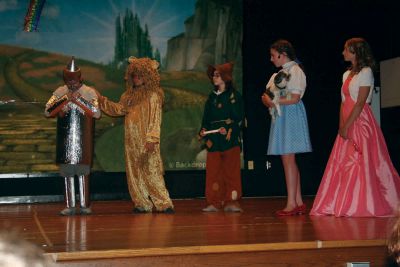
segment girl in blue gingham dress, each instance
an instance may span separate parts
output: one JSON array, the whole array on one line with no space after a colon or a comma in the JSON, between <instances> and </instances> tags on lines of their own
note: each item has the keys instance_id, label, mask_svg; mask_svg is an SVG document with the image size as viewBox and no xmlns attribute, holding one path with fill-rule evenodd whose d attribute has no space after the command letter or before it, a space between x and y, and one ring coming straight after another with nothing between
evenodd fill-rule
<instances>
[{"instance_id":1,"label":"girl in blue gingham dress","mask_svg":"<svg viewBox=\"0 0 400 267\"><path fill-rule=\"evenodd\" d=\"M291 61L284 64L281 71L285 71L290 74L290 79L282 93L288 99L292 98L294 94L301 96L297 103L291 104L284 104L280 103L281 116L277 116L275 122L272 122L270 130L268 150L268 155L279 155L295 153L310 152L311 149L306 112L304 105L301 99L304 94L306 85L306 78L302 70L295 61ZM269 87L274 81L274 74L266 86Z\"/></svg>"},{"instance_id":2,"label":"girl in blue gingham dress","mask_svg":"<svg viewBox=\"0 0 400 267\"><path fill-rule=\"evenodd\" d=\"M287 203L285 208L276 212L277 216L287 216L301 214L305 213L306 207L302 200L300 182L300 176L295 157L295 153L311 152L311 145L305 108L301 99L304 94L306 86L306 78L304 72L295 61L296 57L292 46L287 40L279 40L270 47L271 59L272 63L277 67L281 67L281 71L287 72L290 76L288 81L284 90L284 96L279 99L279 105L282 113L271 122L268 150L268 155L280 155L281 157L285 173L286 184L288 196ZM269 107L276 107L270 97L265 94L262 97L262 102ZM275 73L268 82L267 87L271 86L274 81Z\"/></svg>"}]
</instances>

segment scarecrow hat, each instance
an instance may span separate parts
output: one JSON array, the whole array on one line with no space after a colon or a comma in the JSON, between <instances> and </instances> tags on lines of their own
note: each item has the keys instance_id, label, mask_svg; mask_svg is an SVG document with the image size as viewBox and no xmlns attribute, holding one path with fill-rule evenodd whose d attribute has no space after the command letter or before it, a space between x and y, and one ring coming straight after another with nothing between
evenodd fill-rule
<instances>
[{"instance_id":1,"label":"scarecrow hat","mask_svg":"<svg viewBox=\"0 0 400 267\"><path fill-rule=\"evenodd\" d=\"M213 65L215 66L209 65L207 70L207 74L210 80L212 81L213 77L215 71L218 71L223 81L226 82L232 81L232 79L233 63L232 62L226 63L218 65Z\"/></svg>"}]
</instances>

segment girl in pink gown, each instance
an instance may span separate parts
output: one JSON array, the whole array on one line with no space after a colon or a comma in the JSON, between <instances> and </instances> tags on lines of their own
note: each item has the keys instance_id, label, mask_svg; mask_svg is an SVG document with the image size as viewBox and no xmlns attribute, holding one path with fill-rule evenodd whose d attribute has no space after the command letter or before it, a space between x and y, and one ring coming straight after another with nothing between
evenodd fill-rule
<instances>
[{"instance_id":1,"label":"girl in pink gown","mask_svg":"<svg viewBox=\"0 0 400 267\"><path fill-rule=\"evenodd\" d=\"M342 101L340 112L340 124L339 133L336 139L319 188L310 215L325 215L362 217L379 216L395 216L399 201L400 193L400 178L391 161L382 132L373 115L370 106L374 81L372 70L374 62L368 43L363 38L353 38L346 41L343 53L344 59L351 62L351 67L343 74Z\"/></svg>"}]
</instances>

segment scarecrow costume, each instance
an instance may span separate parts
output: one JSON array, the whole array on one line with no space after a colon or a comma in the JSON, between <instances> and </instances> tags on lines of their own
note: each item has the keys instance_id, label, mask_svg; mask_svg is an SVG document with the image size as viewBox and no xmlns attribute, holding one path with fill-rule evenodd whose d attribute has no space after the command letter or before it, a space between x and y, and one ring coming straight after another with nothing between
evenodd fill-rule
<instances>
[{"instance_id":1,"label":"scarecrow costume","mask_svg":"<svg viewBox=\"0 0 400 267\"><path fill-rule=\"evenodd\" d=\"M239 92L234 89L232 85L232 75L233 63L226 63L219 65L208 67L207 74L212 82L215 75L219 75L225 84L224 90L220 91L218 85L210 94L205 104L201 129L209 131L225 128L226 133L222 134L218 132L205 135L201 137L204 141L207 149L206 172L206 192L207 207L202 210L206 212L215 211L223 207L225 211L237 212L242 211L239 205L239 201L242 195L240 157L241 145L240 130L241 132L241 125L244 115L242 98Z\"/></svg>"}]
</instances>

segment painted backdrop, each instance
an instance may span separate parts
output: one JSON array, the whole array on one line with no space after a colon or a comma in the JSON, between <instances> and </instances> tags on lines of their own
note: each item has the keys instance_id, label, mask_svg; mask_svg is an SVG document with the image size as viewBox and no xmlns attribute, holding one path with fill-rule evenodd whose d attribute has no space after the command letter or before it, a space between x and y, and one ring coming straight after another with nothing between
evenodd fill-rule
<instances>
[{"instance_id":1,"label":"painted backdrop","mask_svg":"<svg viewBox=\"0 0 400 267\"><path fill-rule=\"evenodd\" d=\"M235 63L234 79L236 87L241 91L242 77L242 0L46 0L35 32L24 31L24 18L30 5L30 0L0 0L0 174L56 172L55 157L56 119L44 119L43 112L45 103L56 88L62 84L62 71L72 55L81 69L85 83L94 87L106 96L117 101L124 90L123 74L128 56L155 58L161 63L161 78L166 97L163 116L161 150L166 170L203 169L205 164L205 155L202 143L197 140L204 103L212 87L205 73L208 64L219 64L229 60ZM94 171L124 171L123 146L123 119L104 116L96 121Z\"/></svg>"}]
</instances>

